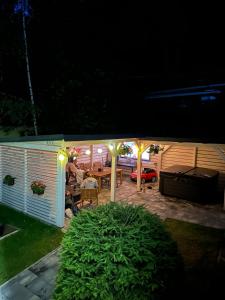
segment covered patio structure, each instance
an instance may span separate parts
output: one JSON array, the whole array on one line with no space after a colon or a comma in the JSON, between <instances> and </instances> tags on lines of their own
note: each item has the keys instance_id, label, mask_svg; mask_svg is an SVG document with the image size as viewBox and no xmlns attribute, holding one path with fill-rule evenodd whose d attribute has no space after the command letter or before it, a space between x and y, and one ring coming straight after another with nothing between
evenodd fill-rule
<instances>
[{"instance_id":1,"label":"covered patio structure","mask_svg":"<svg viewBox=\"0 0 225 300\"><path fill-rule=\"evenodd\" d=\"M142 162L142 155L147 148L153 144L159 144L163 146L164 150L154 156L153 162L148 162L154 164L158 174L158 179L161 170L171 165L178 164L193 166L207 167L219 171L219 180L218 189L223 193L225 185L225 144L212 143L200 140L153 137L145 137L126 135L53 135L49 136L45 136L13 138L8 138L0 139L0 202L13 207L49 223L54 224L60 227L64 227L65 189L65 168L67 160L66 151L67 147L82 147L84 152L89 150L89 156L83 156L83 160L88 159L92 166L95 159L106 161L107 153L110 153L111 159L111 183L109 201L118 201L116 183L117 158L121 143L131 142L135 143L137 154L136 162L137 168L137 182L135 188L136 195L141 192L141 167L147 162ZM31 183L36 179L45 181L46 189L44 195L34 195L30 188ZM14 186L8 186L3 183L3 179L8 174L16 178ZM102 153L98 153L99 145L102 149Z\"/></svg>"}]
</instances>

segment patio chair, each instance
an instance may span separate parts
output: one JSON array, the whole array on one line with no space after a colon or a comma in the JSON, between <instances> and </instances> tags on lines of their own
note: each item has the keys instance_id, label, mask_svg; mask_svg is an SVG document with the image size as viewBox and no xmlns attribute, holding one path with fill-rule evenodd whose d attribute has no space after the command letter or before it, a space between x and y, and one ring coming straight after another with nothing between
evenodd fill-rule
<instances>
[{"instance_id":1,"label":"patio chair","mask_svg":"<svg viewBox=\"0 0 225 300\"><path fill-rule=\"evenodd\" d=\"M102 187L104 187L110 189L111 187L111 176L109 175L110 176L106 176L102 178L102 182L100 183L102 183ZM120 184L120 176L119 178L118 174L116 174L116 187L118 188Z\"/></svg>"},{"instance_id":2,"label":"patio chair","mask_svg":"<svg viewBox=\"0 0 225 300\"><path fill-rule=\"evenodd\" d=\"M110 175L108 176L106 176L101 179L102 188L103 187L110 189L111 184L111 180Z\"/></svg>"},{"instance_id":3,"label":"patio chair","mask_svg":"<svg viewBox=\"0 0 225 300\"><path fill-rule=\"evenodd\" d=\"M91 204L96 203L94 204L98 205L98 190L96 189L84 189L86 188L79 190L81 191L81 195L80 199L82 203L83 206L84 201L88 201Z\"/></svg>"}]
</instances>

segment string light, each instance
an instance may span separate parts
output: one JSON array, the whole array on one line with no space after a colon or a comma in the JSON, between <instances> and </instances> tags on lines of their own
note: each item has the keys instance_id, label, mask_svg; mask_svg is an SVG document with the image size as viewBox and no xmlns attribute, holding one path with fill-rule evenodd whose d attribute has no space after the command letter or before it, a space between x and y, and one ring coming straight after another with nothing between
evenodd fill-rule
<instances>
[{"instance_id":1,"label":"string light","mask_svg":"<svg viewBox=\"0 0 225 300\"><path fill-rule=\"evenodd\" d=\"M91 153L91 151L89 149L85 151L85 153L86 155L90 155Z\"/></svg>"}]
</instances>

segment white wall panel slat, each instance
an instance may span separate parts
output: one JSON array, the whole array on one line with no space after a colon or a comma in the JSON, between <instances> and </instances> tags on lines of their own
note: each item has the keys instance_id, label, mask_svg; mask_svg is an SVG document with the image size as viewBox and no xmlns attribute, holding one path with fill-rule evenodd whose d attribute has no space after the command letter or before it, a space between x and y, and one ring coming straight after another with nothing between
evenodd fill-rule
<instances>
[{"instance_id":1,"label":"white wall panel slat","mask_svg":"<svg viewBox=\"0 0 225 300\"><path fill-rule=\"evenodd\" d=\"M2 146L2 173L3 179L6 175L10 175L15 178L15 184L12 186L8 186L4 184L2 186L2 202L19 210L23 211L24 207L24 149L20 149L11 147Z\"/></svg>"},{"instance_id":2,"label":"white wall panel slat","mask_svg":"<svg viewBox=\"0 0 225 300\"><path fill-rule=\"evenodd\" d=\"M16 209L49 223L56 225L58 212L57 209L57 184L63 184L57 180L57 153L40 150L28 149L16 147L0 146L0 166L1 170L0 175L1 183L0 183L2 198L1 197L3 203ZM34 195L30 187L33 180L41 180L46 186L44 195ZM7 186L2 183L2 179L8 174L16 178L14 186Z\"/></svg>"},{"instance_id":3,"label":"white wall panel slat","mask_svg":"<svg viewBox=\"0 0 225 300\"><path fill-rule=\"evenodd\" d=\"M27 195L27 212L32 215L41 219L47 222L56 224L56 218L54 218L54 223L52 220L52 216L56 216L55 215L56 207L56 197L57 199L56 190L57 166L57 153L51 152L39 151L29 149L27 152L27 166L28 170L27 175L28 188ZM41 180L46 185L45 194L39 196L32 193L30 186L33 180Z\"/></svg>"},{"instance_id":4,"label":"white wall panel slat","mask_svg":"<svg viewBox=\"0 0 225 300\"><path fill-rule=\"evenodd\" d=\"M163 154L162 155L162 169L178 164L183 165L187 165L191 166L193 165L194 147L188 147L173 145Z\"/></svg>"},{"instance_id":5,"label":"white wall panel slat","mask_svg":"<svg viewBox=\"0 0 225 300\"><path fill-rule=\"evenodd\" d=\"M107 155L109 151L106 145L102 144L96 144L98 145L93 145L93 162L99 161L105 163L107 156ZM78 146L76 147L81 149L81 155L77 158L78 164L81 163L90 163L91 159L89 154L88 156L85 152L88 150L90 150L90 145L81 145L83 146ZM98 153L98 149L100 148L102 149L102 153L100 154Z\"/></svg>"}]
</instances>

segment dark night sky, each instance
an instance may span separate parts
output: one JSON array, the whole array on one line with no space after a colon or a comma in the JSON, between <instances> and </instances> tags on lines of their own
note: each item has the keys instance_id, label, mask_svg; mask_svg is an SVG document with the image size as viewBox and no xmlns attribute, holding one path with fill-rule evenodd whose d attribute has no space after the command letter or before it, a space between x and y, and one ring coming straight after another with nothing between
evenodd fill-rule
<instances>
[{"instance_id":1,"label":"dark night sky","mask_svg":"<svg viewBox=\"0 0 225 300\"><path fill-rule=\"evenodd\" d=\"M181 79L181 85L196 80L222 80L225 72L225 66L223 38L225 23L221 9L210 5L202 7L192 6L188 3L181 6L173 4L151 4L147 1L134 2L124 1L50 1L42 3L33 0L33 17L30 24L32 45L32 51L35 68L39 69L39 74L44 68L51 73L56 59L60 59L60 55L66 57L70 63L80 62L84 68L99 67L118 72L127 77L136 77L140 76L162 82L158 86L177 85L176 78ZM168 78L175 79L175 83L166 82ZM57 52L58 57L53 56Z\"/></svg>"},{"instance_id":2,"label":"dark night sky","mask_svg":"<svg viewBox=\"0 0 225 300\"><path fill-rule=\"evenodd\" d=\"M222 7L210 4L199 7L188 2L179 4L144 1L116 1L94 0L59 1L53 0L43 1L31 0L32 14L28 22L28 34L32 75L35 94L38 102L43 105L43 100L52 97L55 90L50 88L57 82L67 82L72 79L77 79L82 71L92 73L97 69L102 70L110 79L104 87L95 80L89 80L87 86L93 93L93 86L101 94L110 94L108 104L110 110L116 112L118 119L123 118L126 122L126 126L121 122L112 126L111 131L133 131L144 132L151 122L150 118L147 112L152 111L153 107L144 100L144 96L151 91L172 88L176 88L216 82L225 82L225 47L223 42L225 26L225 20ZM159 118L160 112L165 117L167 107L160 104L161 111L157 111L158 116L153 122L159 128L154 133L160 135L174 133L163 129L169 125ZM15 70L14 87L11 80L11 90L15 89L18 93L23 94L23 84L17 80L18 75ZM187 122L194 113L196 123L201 113L198 107L197 112L193 110L184 113ZM183 127L185 135L192 135L198 124L189 131ZM137 123L133 124L134 115L143 116L144 120L140 117ZM66 106L76 106L76 99L75 103L62 103ZM205 117L210 117L204 108ZM73 90L73 95L75 100L77 94ZM171 119L174 111L170 109ZM11 69L15 64L11 60ZM182 131L175 134L182 135ZM207 136L207 130L203 133ZM14 20L19 17L14 16Z\"/></svg>"}]
</instances>

